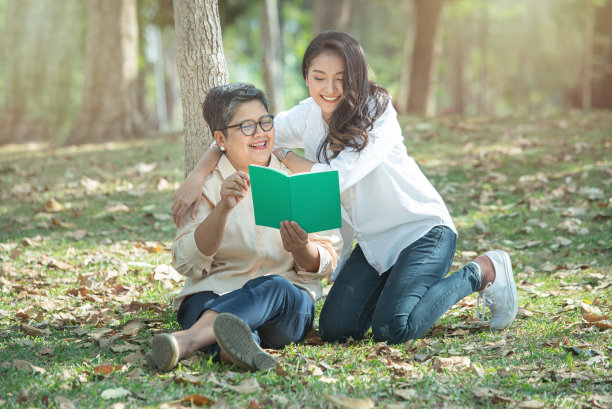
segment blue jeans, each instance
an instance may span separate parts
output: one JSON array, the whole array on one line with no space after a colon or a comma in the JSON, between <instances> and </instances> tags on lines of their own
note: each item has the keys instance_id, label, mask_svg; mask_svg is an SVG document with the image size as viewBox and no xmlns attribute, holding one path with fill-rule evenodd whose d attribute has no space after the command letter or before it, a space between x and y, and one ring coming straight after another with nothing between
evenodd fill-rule
<instances>
[{"instance_id":1,"label":"blue jeans","mask_svg":"<svg viewBox=\"0 0 612 409\"><path fill-rule=\"evenodd\" d=\"M315 314L315 307L314 302L308 292L294 285L283 277L274 275L258 277L250 280L241 288L220 296L210 291L201 292L188 296L181 304L177 312L177 320L183 329L187 329L194 325L206 310L211 310L221 313L230 313L239 317L251 328L255 341L263 347L279 349L293 342L300 342L312 327ZM213 345L203 348L205 352L215 355L219 352L218 344Z\"/></svg>"},{"instance_id":2,"label":"blue jeans","mask_svg":"<svg viewBox=\"0 0 612 409\"><path fill-rule=\"evenodd\" d=\"M456 234L446 226L435 226L425 235L402 251L393 267L381 275L368 263L360 247L356 246L331 288L321 312L319 324L321 337L327 342L344 341L351 337L357 341L362 338L371 326L374 340L396 344L419 338L451 307L461 299L479 289L481 284L481 276L476 266L469 264L445 278L451 265L456 245Z\"/></svg>"}]
</instances>

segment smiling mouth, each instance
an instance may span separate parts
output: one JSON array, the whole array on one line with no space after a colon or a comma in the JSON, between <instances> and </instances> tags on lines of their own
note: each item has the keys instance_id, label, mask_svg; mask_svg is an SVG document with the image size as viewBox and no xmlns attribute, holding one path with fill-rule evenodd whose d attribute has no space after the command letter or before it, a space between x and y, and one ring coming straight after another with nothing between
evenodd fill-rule
<instances>
[{"instance_id":1,"label":"smiling mouth","mask_svg":"<svg viewBox=\"0 0 612 409\"><path fill-rule=\"evenodd\" d=\"M332 97L328 97L321 95L322 98L326 101L330 102L334 102L341 98L339 97L341 96Z\"/></svg>"},{"instance_id":2,"label":"smiling mouth","mask_svg":"<svg viewBox=\"0 0 612 409\"><path fill-rule=\"evenodd\" d=\"M267 144L267 141L263 141L252 144L249 144L249 147L256 149L262 149L266 148Z\"/></svg>"}]
</instances>

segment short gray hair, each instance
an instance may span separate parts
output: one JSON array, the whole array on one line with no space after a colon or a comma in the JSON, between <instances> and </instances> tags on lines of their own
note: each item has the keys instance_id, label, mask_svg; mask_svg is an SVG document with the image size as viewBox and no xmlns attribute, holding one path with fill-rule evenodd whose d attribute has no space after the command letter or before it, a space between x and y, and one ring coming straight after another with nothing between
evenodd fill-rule
<instances>
[{"instance_id":1,"label":"short gray hair","mask_svg":"<svg viewBox=\"0 0 612 409\"><path fill-rule=\"evenodd\" d=\"M204 118L209 126L213 135L216 130L221 130L227 127L235 113L242 104L254 100L259 100L265 107L268 111L268 100L265 95L264 92L250 84L246 83L232 83L214 87L209 90L202 105ZM226 131L222 132L227 136Z\"/></svg>"}]
</instances>

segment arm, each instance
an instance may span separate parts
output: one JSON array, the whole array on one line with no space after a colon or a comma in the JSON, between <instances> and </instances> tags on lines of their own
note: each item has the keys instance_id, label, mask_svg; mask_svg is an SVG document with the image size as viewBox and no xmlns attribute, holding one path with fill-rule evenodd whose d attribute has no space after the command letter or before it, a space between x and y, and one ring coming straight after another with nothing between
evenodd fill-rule
<instances>
[{"instance_id":1,"label":"arm","mask_svg":"<svg viewBox=\"0 0 612 409\"><path fill-rule=\"evenodd\" d=\"M223 238L228 217L231 211L245 196L248 192L249 186L249 176L242 171L238 171L226 179L221 186L221 199L208 216L196 229L194 233L196 245L198 249L202 254L211 255L216 253L219 248Z\"/></svg>"},{"instance_id":2,"label":"arm","mask_svg":"<svg viewBox=\"0 0 612 409\"><path fill-rule=\"evenodd\" d=\"M216 166L222 154L217 144L213 144L201 159L193 170L189 174L186 179L174 193L174 203L172 208L173 218L177 228L179 225L182 217L192 206L191 215L192 219L195 218L201 199L202 187L206 178Z\"/></svg>"},{"instance_id":3,"label":"arm","mask_svg":"<svg viewBox=\"0 0 612 409\"><path fill-rule=\"evenodd\" d=\"M249 183L248 175L242 172L236 172L221 183L219 200L216 206L206 199L207 205L201 206L198 212L197 220L193 220L186 215L182 216L182 221L177 231L177 235L172 245L172 263L174 267L180 274L194 278L200 278L208 274L224 235L225 228L229 214L236 205L248 193Z\"/></svg>"},{"instance_id":4,"label":"arm","mask_svg":"<svg viewBox=\"0 0 612 409\"><path fill-rule=\"evenodd\" d=\"M286 156L280 161L293 173L299 173L310 172L312 168L315 163L293 152L288 152ZM273 151L277 157L282 148L278 148Z\"/></svg>"},{"instance_id":5,"label":"arm","mask_svg":"<svg viewBox=\"0 0 612 409\"><path fill-rule=\"evenodd\" d=\"M287 251L291 253L297 266L305 271L314 272L319 271L320 261L320 256L318 248L309 240L309 236L295 221L281 221L280 232L283 244L283 248Z\"/></svg>"}]
</instances>

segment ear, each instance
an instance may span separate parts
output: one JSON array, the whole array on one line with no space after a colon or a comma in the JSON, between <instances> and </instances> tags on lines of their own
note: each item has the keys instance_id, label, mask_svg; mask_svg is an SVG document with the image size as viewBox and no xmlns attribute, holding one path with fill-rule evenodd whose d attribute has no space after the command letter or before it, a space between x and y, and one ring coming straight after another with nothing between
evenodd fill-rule
<instances>
[{"instance_id":1,"label":"ear","mask_svg":"<svg viewBox=\"0 0 612 409\"><path fill-rule=\"evenodd\" d=\"M217 144L221 149L223 151L225 150L226 140L226 138L222 131L218 131L218 130L214 132L213 136Z\"/></svg>"}]
</instances>

